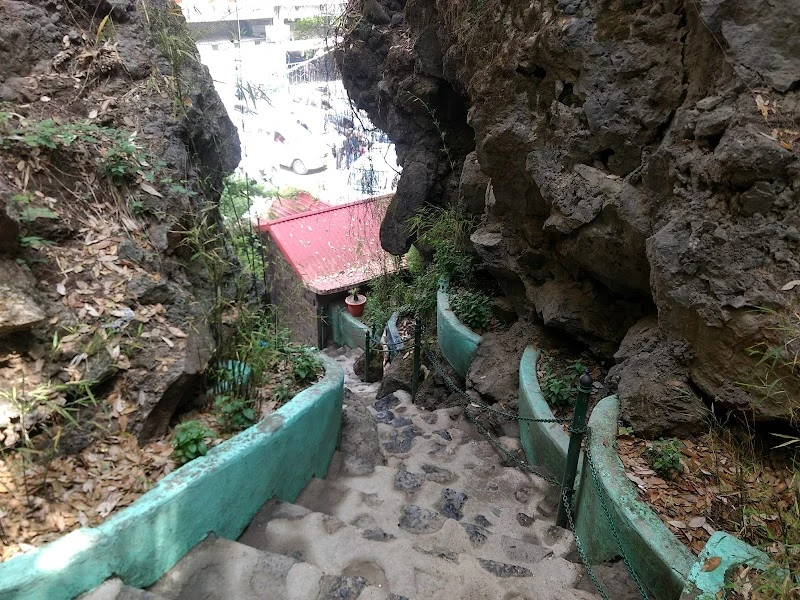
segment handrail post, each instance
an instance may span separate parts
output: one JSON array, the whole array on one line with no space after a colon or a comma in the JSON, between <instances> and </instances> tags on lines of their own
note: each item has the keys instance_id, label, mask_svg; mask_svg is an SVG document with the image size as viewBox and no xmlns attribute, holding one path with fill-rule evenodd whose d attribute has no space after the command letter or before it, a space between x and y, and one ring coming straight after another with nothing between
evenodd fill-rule
<instances>
[{"instance_id":1,"label":"handrail post","mask_svg":"<svg viewBox=\"0 0 800 600\"><path fill-rule=\"evenodd\" d=\"M593 380L587 369L580 378L578 384L578 391L572 423L570 439L562 484L557 516L556 525L563 528L567 526L567 515L565 502L571 503L581 446L585 431L589 395L591 391Z\"/></svg>"},{"instance_id":2,"label":"handrail post","mask_svg":"<svg viewBox=\"0 0 800 600\"><path fill-rule=\"evenodd\" d=\"M414 338L413 360L412 381L412 401L416 396L419 384L420 361L421 347L421 319L418 314L415 319Z\"/></svg>"},{"instance_id":3,"label":"handrail post","mask_svg":"<svg viewBox=\"0 0 800 600\"><path fill-rule=\"evenodd\" d=\"M365 355L364 366L365 370L364 375L364 382L370 383L370 357L371 333L369 329L365 332Z\"/></svg>"}]
</instances>

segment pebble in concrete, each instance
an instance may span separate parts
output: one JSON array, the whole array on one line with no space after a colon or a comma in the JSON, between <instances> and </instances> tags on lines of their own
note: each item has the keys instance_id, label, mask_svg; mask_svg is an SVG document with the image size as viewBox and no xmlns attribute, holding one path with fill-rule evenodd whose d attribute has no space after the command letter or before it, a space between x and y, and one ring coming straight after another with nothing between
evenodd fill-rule
<instances>
[{"instance_id":1,"label":"pebble in concrete","mask_svg":"<svg viewBox=\"0 0 800 600\"><path fill-rule=\"evenodd\" d=\"M389 442L385 442L383 446L388 452L401 454L408 453L411 449L414 438L419 435L419 431L412 427L408 427L400 432L396 429L392 431L391 437Z\"/></svg>"},{"instance_id":2,"label":"pebble in concrete","mask_svg":"<svg viewBox=\"0 0 800 600\"><path fill-rule=\"evenodd\" d=\"M441 484L449 484L457 479L456 475L446 469L427 464L423 464L422 469L425 474L425 479Z\"/></svg>"},{"instance_id":3,"label":"pebble in concrete","mask_svg":"<svg viewBox=\"0 0 800 600\"><path fill-rule=\"evenodd\" d=\"M515 562L535 563L552 554L552 550L548 548L503 535L501 539L501 546L507 558Z\"/></svg>"},{"instance_id":4,"label":"pebble in concrete","mask_svg":"<svg viewBox=\"0 0 800 600\"><path fill-rule=\"evenodd\" d=\"M510 577L529 577L533 575L529 569L515 565L508 564L491 560L481 559L477 559L478 561L484 569L496 576L505 578Z\"/></svg>"},{"instance_id":5,"label":"pebble in concrete","mask_svg":"<svg viewBox=\"0 0 800 600\"><path fill-rule=\"evenodd\" d=\"M470 523L461 523L468 535L473 546L478 547L482 546L487 540L487 531L481 527Z\"/></svg>"},{"instance_id":6,"label":"pebble in concrete","mask_svg":"<svg viewBox=\"0 0 800 600\"><path fill-rule=\"evenodd\" d=\"M393 412L389 410L379 411L374 417L376 422L384 424L390 424L396 418Z\"/></svg>"},{"instance_id":7,"label":"pebble in concrete","mask_svg":"<svg viewBox=\"0 0 800 600\"><path fill-rule=\"evenodd\" d=\"M446 489L442 491L442 499L439 511L443 516L457 520L460 520L463 516L462 508L468 498L465 493L446 488Z\"/></svg>"},{"instance_id":8,"label":"pebble in concrete","mask_svg":"<svg viewBox=\"0 0 800 600\"><path fill-rule=\"evenodd\" d=\"M379 528L374 529L368 529L363 531L362 536L366 539L373 541L387 541L393 539L394 535L387 533Z\"/></svg>"},{"instance_id":9,"label":"pebble in concrete","mask_svg":"<svg viewBox=\"0 0 800 600\"><path fill-rule=\"evenodd\" d=\"M392 427L397 428L401 428L412 424L412 420L406 417L396 417L391 423Z\"/></svg>"},{"instance_id":10,"label":"pebble in concrete","mask_svg":"<svg viewBox=\"0 0 800 600\"><path fill-rule=\"evenodd\" d=\"M448 430L438 430L433 433L437 434L444 439L448 441L452 441L452 437Z\"/></svg>"},{"instance_id":11,"label":"pebble in concrete","mask_svg":"<svg viewBox=\"0 0 800 600\"><path fill-rule=\"evenodd\" d=\"M402 514L398 524L402 528L412 533L432 533L437 531L442 528L444 521L441 515L431 510L414 505L404 505L402 509Z\"/></svg>"},{"instance_id":12,"label":"pebble in concrete","mask_svg":"<svg viewBox=\"0 0 800 600\"><path fill-rule=\"evenodd\" d=\"M517 521L521 526L525 527L529 527L535 520L535 518L524 513L521 512L517 514Z\"/></svg>"},{"instance_id":13,"label":"pebble in concrete","mask_svg":"<svg viewBox=\"0 0 800 600\"><path fill-rule=\"evenodd\" d=\"M395 477L394 486L397 489L412 493L416 491L421 487L423 480L421 476L409 472L402 469L397 472Z\"/></svg>"},{"instance_id":14,"label":"pebble in concrete","mask_svg":"<svg viewBox=\"0 0 800 600\"><path fill-rule=\"evenodd\" d=\"M422 420L426 423L430 425L433 425L437 423L439 415L436 413L431 412L433 413L429 413L422 416Z\"/></svg>"},{"instance_id":15,"label":"pebble in concrete","mask_svg":"<svg viewBox=\"0 0 800 600\"><path fill-rule=\"evenodd\" d=\"M363 577L335 576L327 575L322 578L322 590L318 600L355 600L367 585L367 581Z\"/></svg>"},{"instance_id":16,"label":"pebble in concrete","mask_svg":"<svg viewBox=\"0 0 800 600\"><path fill-rule=\"evenodd\" d=\"M373 403L373 407L377 412L383 411L387 411L392 408L396 407L400 404L400 400L393 394L389 394L377 400Z\"/></svg>"},{"instance_id":17,"label":"pebble in concrete","mask_svg":"<svg viewBox=\"0 0 800 600\"><path fill-rule=\"evenodd\" d=\"M485 528L490 527L491 527L491 522L489 522L487 518L482 515L477 515L474 520L475 523L480 526Z\"/></svg>"}]
</instances>

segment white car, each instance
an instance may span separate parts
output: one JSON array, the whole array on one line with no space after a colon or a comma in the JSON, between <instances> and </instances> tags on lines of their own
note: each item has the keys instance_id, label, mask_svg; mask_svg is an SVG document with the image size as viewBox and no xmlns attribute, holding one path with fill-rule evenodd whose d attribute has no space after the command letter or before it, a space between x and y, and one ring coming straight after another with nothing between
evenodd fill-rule
<instances>
[{"instance_id":1,"label":"white car","mask_svg":"<svg viewBox=\"0 0 800 600\"><path fill-rule=\"evenodd\" d=\"M304 175L310 171L326 168L331 152L330 147L318 136L313 135L310 131L298 124L295 115L283 114L278 118L272 116L253 120L250 125L250 129L244 137L248 148L248 154L256 154L259 158L259 170L267 170L276 165L290 168L299 175Z\"/></svg>"},{"instance_id":2,"label":"white car","mask_svg":"<svg viewBox=\"0 0 800 600\"><path fill-rule=\"evenodd\" d=\"M268 133L268 143L272 143L275 161L282 166L289 167L299 175L306 175L309 171L326 168L330 157L331 149L317 137L304 128L291 121L283 125L276 126L272 134Z\"/></svg>"}]
</instances>

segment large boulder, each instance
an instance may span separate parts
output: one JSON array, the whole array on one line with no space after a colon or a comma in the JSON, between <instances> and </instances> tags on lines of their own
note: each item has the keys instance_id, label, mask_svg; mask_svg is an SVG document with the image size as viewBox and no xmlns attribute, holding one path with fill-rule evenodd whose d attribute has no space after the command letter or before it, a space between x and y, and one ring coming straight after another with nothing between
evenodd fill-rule
<instances>
[{"instance_id":1,"label":"large boulder","mask_svg":"<svg viewBox=\"0 0 800 600\"><path fill-rule=\"evenodd\" d=\"M40 323L46 318L46 314L41 306L35 280L30 272L11 259L0 259L0 337L13 332L29 330Z\"/></svg>"},{"instance_id":2,"label":"large boulder","mask_svg":"<svg viewBox=\"0 0 800 600\"><path fill-rule=\"evenodd\" d=\"M638 436L648 438L667 436L683 437L703 432L709 425L709 410L690 385L689 370L685 363L687 349L685 344L678 342L669 343L661 339L657 319L653 317L646 317L635 324L628 332L615 356L619 363L609 371L606 382L616 393L620 401L622 418Z\"/></svg>"},{"instance_id":3,"label":"large boulder","mask_svg":"<svg viewBox=\"0 0 800 600\"><path fill-rule=\"evenodd\" d=\"M442 9L428 2L408 0L404 17L391 31L354 31L340 56L344 85L379 126L390 132L404 167L394 205L382 223L382 244L393 253L409 248L408 218L424 204L481 204L476 189L489 177L481 224L471 241L520 316L535 310L548 326L582 342L603 356L612 356L633 323L646 314L657 314L661 344L620 364L622 394L632 398L660 398L646 378L662 383L681 380L681 398L702 396L730 410L745 412L760 421L791 418L790 398L800 397L800 380L789 372L760 373L758 349L785 348L779 329L793 318L800 290L780 290L800 272L800 141L794 133L800 113L800 36L792 34L800 17L800 4L793 2L775 12L767 0L699 0L692 7L679 0L646 3L598 0L558 0L549 11L532 10L526 0L508 0L505 18L483 18L463 4ZM396 0L378 0L390 14L399 9ZM472 128L474 148L458 137ZM769 394L771 384L784 385L786 394Z\"/></svg>"},{"instance_id":4,"label":"large boulder","mask_svg":"<svg viewBox=\"0 0 800 600\"><path fill-rule=\"evenodd\" d=\"M396 391L401 390L411 393L411 389L413 372L413 358L411 352L405 352L397 354L392 362L385 366L380 387L377 394L378 399Z\"/></svg>"},{"instance_id":5,"label":"large boulder","mask_svg":"<svg viewBox=\"0 0 800 600\"><path fill-rule=\"evenodd\" d=\"M384 374L383 357L383 352L372 350L370 354L369 373L367 378L365 371L366 353L362 353L355 361L353 365L353 371L362 381L369 382L376 382L381 380Z\"/></svg>"},{"instance_id":6,"label":"large boulder","mask_svg":"<svg viewBox=\"0 0 800 600\"><path fill-rule=\"evenodd\" d=\"M516 406L519 392L519 368L521 358L526 346L542 339L537 334L537 328L528 323L518 321L505 331L485 333L481 338L466 378L467 388L477 392L482 400L489 404L501 403L507 407Z\"/></svg>"},{"instance_id":7,"label":"large boulder","mask_svg":"<svg viewBox=\"0 0 800 600\"><path fill-rule=\"evenodd\" d=\"M178 409L192 400L201 392L200 385L214 351L214 340L206 324L198 319L187 333L187 338L178 341L173 348L157 345L150 354L137 356L131 363L132 368L125 375L132 388L137 390L137 410L131 422L131 428L141 443L164 434Z\"/></svg>"}]
</instances>

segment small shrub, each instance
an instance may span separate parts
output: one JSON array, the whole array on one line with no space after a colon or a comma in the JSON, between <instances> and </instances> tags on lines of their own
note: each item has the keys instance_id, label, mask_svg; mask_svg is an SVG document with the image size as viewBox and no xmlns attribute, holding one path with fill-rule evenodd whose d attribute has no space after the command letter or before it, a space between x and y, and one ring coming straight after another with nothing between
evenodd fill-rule
<instances>
[{"instance_id":1,"label":"small shrub","mask_svg":"<svg viewBox=\"0 0 800 600\"><path fill-rule=\"evenodd\" d=\"M645 452L643 456L653 470L660 476L665 479L671 479L682 472L681 453L676 439L660 440L654 442Z\"/></svg>"},{"instance_id":2,"label":"small shrub","mask_svg":"<svg viewBox=\"0 0 800 600\"><path fill-rule=\"evenodd\" d=\"M299 383L309 383L315 380L322 367L322 364L318 357L312 354L310 350L305 348L290 355L291 373L294 380Z\"/></svg>"},{"instance_id":3,"label":"small shrub","mask_svg":"<svg viewBox=\"0 0 800 600\"><path fill-rule=\"evenodd\" d=\"M282 405L292 398L291 388L283 381L274 388L272 396L275 401Z\"/></svg>"},{"instance_id":4,"label":"small shrub","mask_svg":"<svg viewBox=\"0 0 800 600\"><path fill-rule=\"evenodd\" d=\"M406 256L408 271L415 275L422 273L426 269L421 255L416 247L412 245Z\"/></svg>"},{"instance_id":5,"label":"small shrub","mask_svg":"<svg viewBox=\"0 0 800 600\"><path fill-rule=\"evenodd\" d=\"M182 465L206 454L208 450L206 439L218 437L215 432L196 420L191 420L179 424L175 428L171 442L173 449L172 455L178 464Z\"/></svg>"},{"instance_id":6,"label":"small shrub","mask_svg":"<svg viewBox=\"0 0 800 600\"><path fill-rule=\"evenodd\" d=\"M479 292L467 291L459 291L450 295L450 304L455 314L464 324L473 329L480 329L486 327L489 323L492 316L491 299L485 295Z\"/></svg>"},{"instance_id":7,"label":"small shrub","mask_svg":"<svg viewBox=\"0 0 800 600\"><path fill-rule=\"evenodd\" d=\"M555 376L552 372L548 371L544 376L541 387L546 400L550 404L557 407L567 407L572 405L573 401L572 394L574 387L570 381L564 378Z\"/></svg>"},{"instance_id":8,"label":"small shrub","mask_svg":"<svg viewBox=\"0 0 800 600\"><path fill-rule=\"evenodd\" d=\"M251 399L226 395L219 395L215 398L214 409L217 415L217 422L224 428L229 431L239 431L245 429L254 423L257 417L257 410L256 403Z\"/></svg>"}]
</instances>

